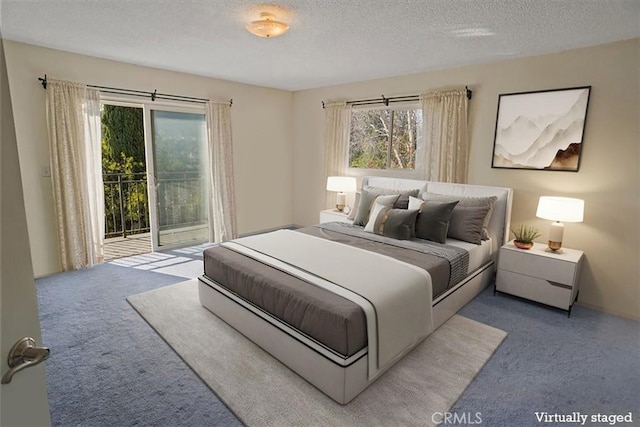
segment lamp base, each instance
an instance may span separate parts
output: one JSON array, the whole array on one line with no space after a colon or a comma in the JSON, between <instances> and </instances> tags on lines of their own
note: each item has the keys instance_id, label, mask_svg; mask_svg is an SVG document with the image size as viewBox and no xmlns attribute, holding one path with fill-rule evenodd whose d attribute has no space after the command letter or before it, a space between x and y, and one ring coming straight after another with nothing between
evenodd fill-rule
<instances>
[{"instance_id":1,"label":"lamp base","mask_svg":"<svg viewBox=\"0 0 640 427\"><path fill-rule=\"evenodd\" d=\"M560 241L555 241L549 240L548 243L548 247L546 251L556 253L562 253L562 248L561 250L562 242Z\"/></svg>"},{"instance_id":2,"label":"lamp base","mask_svg":"<svg viewBox=\"0 0 640 427\"><path fill-rule=\"evenodd\" d=\"M564 228L564 224L558 221L551 223L549 234L548 243L548 251L552 252L559 253L562 245L563 236Z\"/></svg>"},{"instance_id":3,"label":"lamp base","mask_svg":"<svg viewBox=\"0 0 640 427\"><path fill-rule=\"evenodd\" d=\"M342 212L346 204L346 194L343 192L338 192L336 199L336 209L341 212Z\"/></svg>"}]
</instances>

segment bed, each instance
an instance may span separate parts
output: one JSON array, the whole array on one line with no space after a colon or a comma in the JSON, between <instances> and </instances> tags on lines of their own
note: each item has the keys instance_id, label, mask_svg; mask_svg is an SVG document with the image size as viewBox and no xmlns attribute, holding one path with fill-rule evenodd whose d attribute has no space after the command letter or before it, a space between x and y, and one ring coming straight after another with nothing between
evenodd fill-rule
<instances>
[{"instance_id":1,"label":"bed","mask_svg":"<svg viewBox=\"0 0 640 427\"><path fill-rule=\"evenodd\" d=\"M508 188L432 182L379 177L363 177L361 198L369 197L373 202L361 200L360 207L367 205L370 209L366 216L362 209L351 223L327 223L292 231L284 230L238 239L204 250L205 272L199 279L199 295L201 304L337 402L343 404L349 402L487 286L494 277L498 248L507 240L513 190ZM425 239L417 225L428 210L424 206L415 214L417 199L423 199L440 210L448 205L447 234L435 238L437 242ZM490 213L483 217L482 238L468 240L467 227L476 232L479 220L469 213L478 211L475 202L490 200ZM413 223L410 236L399 238L392 233L395 229L407 231L401 224L393 225L394 218L403 218L397 222ZM378 224L374 218L385 218Z\"/></svg>"}]
</instances>

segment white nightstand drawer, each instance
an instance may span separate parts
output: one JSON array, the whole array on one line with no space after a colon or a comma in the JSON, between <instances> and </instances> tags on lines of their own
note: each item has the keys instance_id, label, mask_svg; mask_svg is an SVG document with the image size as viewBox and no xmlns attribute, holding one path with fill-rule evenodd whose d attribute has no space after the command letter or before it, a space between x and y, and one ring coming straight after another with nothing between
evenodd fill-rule
<instances>
[{"instance_id":1,"label":"white nightstand drawer","mask_svg":"<svg viewBox=\"0 0 640 427\"><path fill-rule=\"evenodd\" d=\"M505 270L498 270L496 281L496 290L528 299L566 310L569 309L572 303L573 293L571 288L564 285L552 284L545 280Z\"/></svg>"},{"instance_id":2,"label":"white nightstand drawer","mask_svg":"<svg viewBox=\"0 0 640 427\"><path fill-rule=\"evenodd\" d=\"M505 249L500 251L499 268L506 271L516 272L521 274L567 285L571 287L575 281L577 263L573 262L562 261L560 256L552 258L547 256L543 256L523 250L517 250Z\"/></svg>"}]
</instances>

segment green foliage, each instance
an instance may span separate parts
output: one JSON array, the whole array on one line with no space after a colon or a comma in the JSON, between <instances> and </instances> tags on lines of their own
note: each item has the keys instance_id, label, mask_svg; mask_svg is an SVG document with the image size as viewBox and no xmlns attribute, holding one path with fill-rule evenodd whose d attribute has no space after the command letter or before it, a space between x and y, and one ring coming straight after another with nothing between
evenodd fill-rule
<instances>
[{"instance_id":1,"label":"green foliage","mask_svg":"<svg viewBox=\"0 0 640 427\"><path fill-rule=\"evenodd\" d=\"M106 233L111 234L123 229L148 231L149 223L148 200L146 177L143 113L141 108L107 105L103 105L101 121L102 125L102 169L104 182ZM124 225L120 213L120 198L122 198L122 204L124 215Z\"/></svg>"},{"instance_id":2,"label":"green foliage","mask_svg":"<svg viewBox=\"0 0 640 427\"><path fill-rule=\"evenodd\" d=\"M536 238L541 236L538 229L536 227L528 225L521 224L510 227L511 234L512 232L516 241L524 243L529 243L533 242Z\"/></svg>"},{"instance_id":3,"label":"green foliage","mask_svg":"<svg viewBox=\"0 0 640 427\"><path fill-rule=\"evenodd\" d=\"M104 105L101 119L102 127L103 173L139 173L146 172L144 135L143 112L141 108L108 105Z\"/></svg>"}]
</instances>

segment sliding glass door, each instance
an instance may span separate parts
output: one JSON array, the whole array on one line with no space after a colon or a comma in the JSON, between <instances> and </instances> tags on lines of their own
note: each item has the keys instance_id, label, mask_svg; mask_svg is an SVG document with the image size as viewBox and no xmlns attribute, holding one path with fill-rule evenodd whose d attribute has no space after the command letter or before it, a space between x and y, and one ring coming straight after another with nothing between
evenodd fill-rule
<instances>
[{"instance_id":1,"label":"sliding glass door","mask_svg":"<svg viewBox=\"0 0 640 427\"><path fill-rule=\"evenodd\" d=\"M205 114L192 112L151 109L148 113L150 125L148 155L151 155L150 179L155 190L150 195L153 215L152 240L155 250L201 243L209 240L207 190L207 142Z\"/></svg>"}]
</instances>

